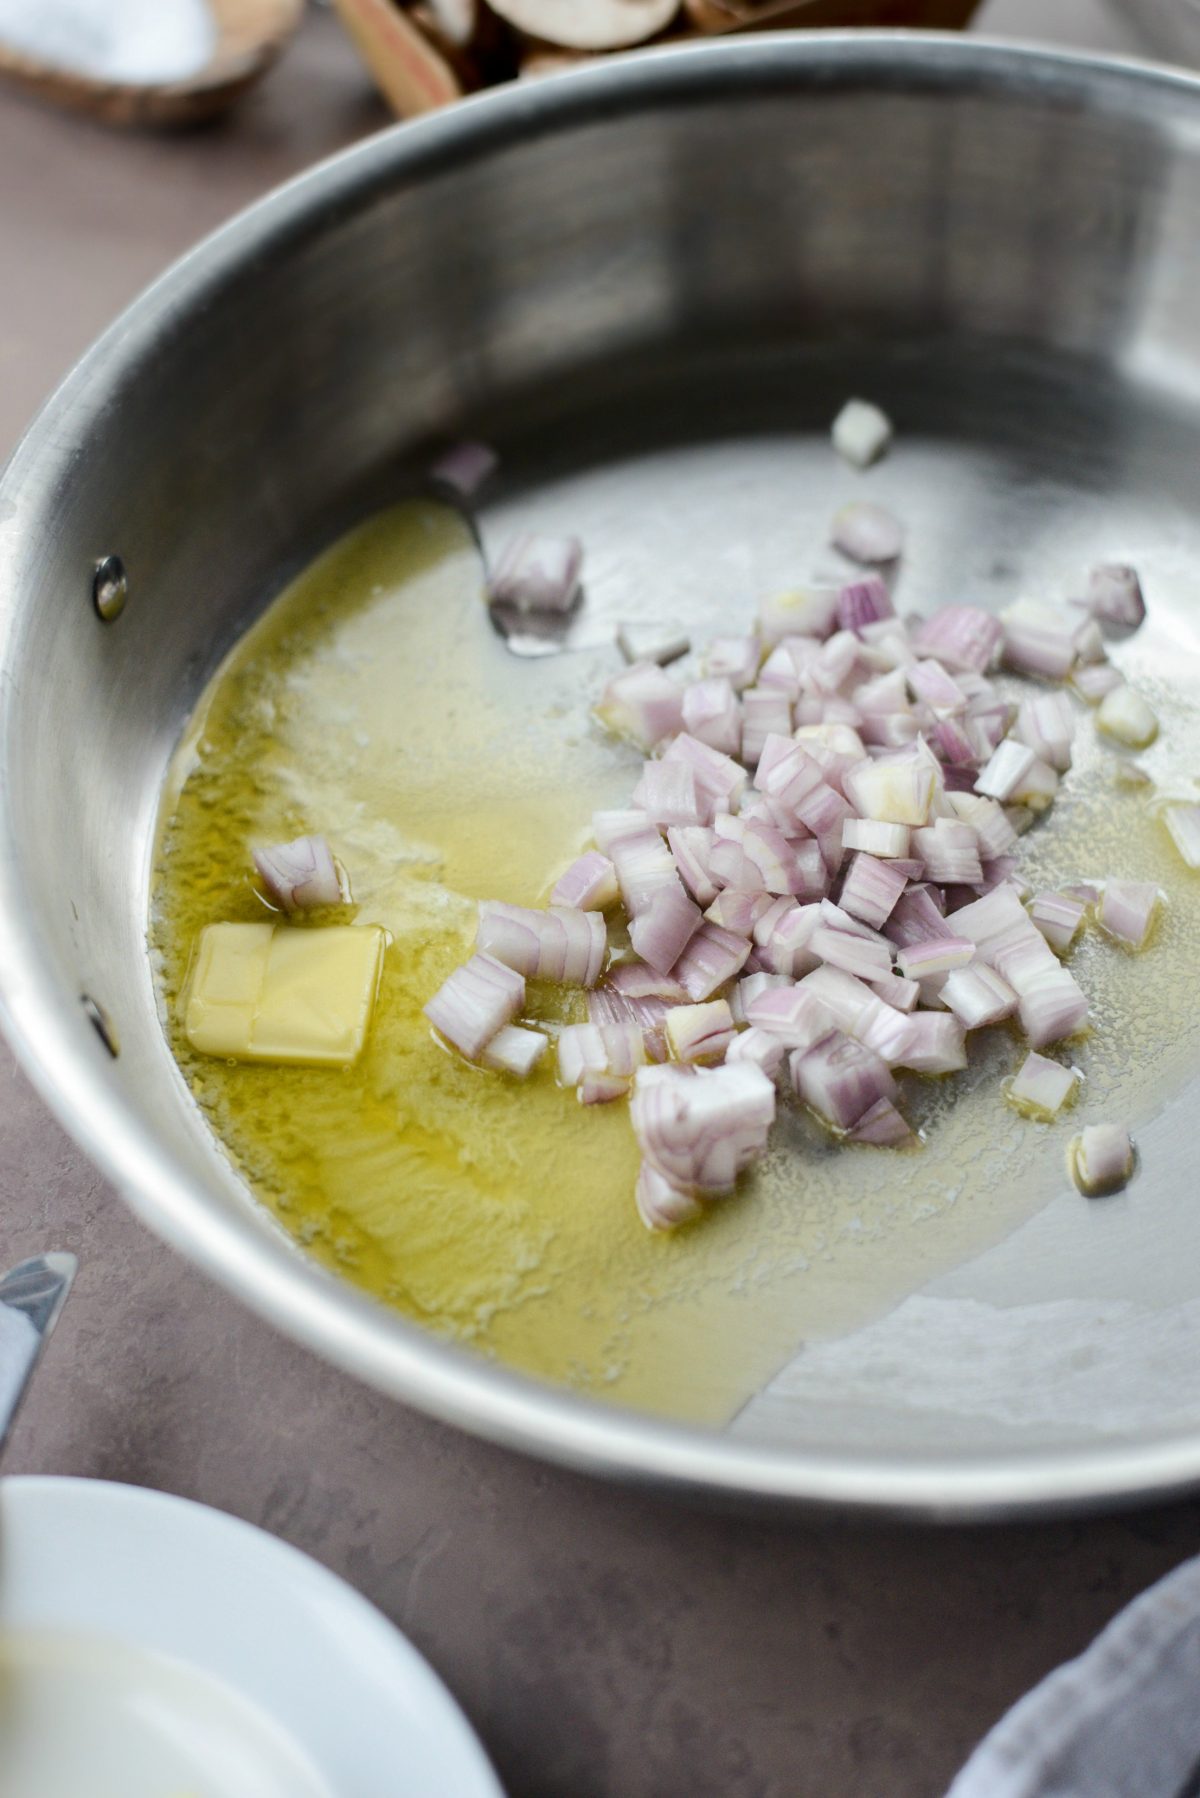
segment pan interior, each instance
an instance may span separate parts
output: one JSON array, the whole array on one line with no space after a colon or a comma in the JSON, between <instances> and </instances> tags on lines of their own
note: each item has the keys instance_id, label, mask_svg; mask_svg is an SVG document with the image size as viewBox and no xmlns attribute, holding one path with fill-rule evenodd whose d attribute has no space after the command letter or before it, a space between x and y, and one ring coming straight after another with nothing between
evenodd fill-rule
<instances>
[{"instance_id":1,"label":"pan interior","mask_svg":"<svg viewBox=\"0 0 1200 1798\"><path fill-rule=\"evenodd\" d=\"M997 606L1022 593L1069 599L1092 560L1135 560L1150 594L1150 623L1113 653L1161 712L1163 739L1139 763L1170 791L1189 791L1197 750L1196 526L1187 474L1191 416L1086 367L1015 350L980 357L915 342L883 356L759 353L613 369L568 393L569 440L539 397L484 421L502 464L477 518L485 556L519 528L577 531L586 543L586 599L564 656L514 660L487 625L479 550L466 523L394 474L395 502L326 552L233 653L188 731L169 782L152 912L168 1029L192 1089L252 1189L311 1253L439 1335L554 1383L671 1418L796 1445L820 1417L891 1447L1110 1428L1114 1396L1096 1362L1112 1346L1131 1417L1162 1406L1179 1422L1177 1387L1162 1384L1163 1327L1182 1356L1190 1343L1191 1296L1162 1283L1161 1230L1193 1232L1157 1144L1200 1065L1200 1019L1181 973L1200 950L1200 882L1174 861L1163 830L1080 705L1076 765L1051 816L1023 840L1024 872L1035 887L1112 874L1160 879L1171 900L1151 951L1133 958L1091 933L1073 959L1098 1021L1091 1038L1063 1053L1086 1077L1078 1112L1049 1127L1013 1115L999 1089L1024 1052L1005 1029L974 1038L970 1072L943 1082L908 1080L905 1104L925 1139L911 1154L835 1147L795 1110L786 1112L767 1163L738 1196L669 1242L647 1236L631 1207L636 1155L623 1106L584 1111L545 1080L527 1089L450 1065L420 1018L420 1004L468 949L477 897L536 904L586 838L592 809L624 802L638 759L594 726L588 705L620 662L612 635L620 619L686 620L694 640L749 627L762 596L840 570L827 531L838 505L865 496L893 506L909 527L895 598L901 614L956 600ZM262 916L247 875L247 843L324 827L352 873L360 919L384 923L393 938L371 1050L352 1075L229 1066L189 1055L176 1023L196 930L211 918ZM1127 1121L1142 1142L1142 1173L1128 1196L1089 1207L1068 1185L1064 1146L1081 1121ZM866 476L838 462L827 439L828 419L851 391L878 397L900 424L894 452Z\"/></svg>"}]
</instances>

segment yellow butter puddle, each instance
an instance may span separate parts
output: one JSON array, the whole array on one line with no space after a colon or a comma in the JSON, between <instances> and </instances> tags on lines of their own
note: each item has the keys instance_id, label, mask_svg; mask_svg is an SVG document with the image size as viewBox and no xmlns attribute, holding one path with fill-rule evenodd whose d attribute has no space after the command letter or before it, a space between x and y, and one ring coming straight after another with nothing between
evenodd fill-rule
<instances>
[{"instance_id":1,"label":"yellow butter puddle","mask_svg":"<svg viewBox=\"0 0 1200 1798\"><path fill-rule=\"evenodd\" d=\"M1025 839L1026 864L1047 882L1107 873L1160 878L1172 896L1148 956L1126 956L1091 931L1071 962L1092 1000L1097 1031L1063 1053L1086 1077L1068 1120L1046 1127L1015 1117L998 1088L1024 1052L1004 1030L973 1040L972 1069L945 1082L906 1081L905 1108L928 1142L910 1153L832 1147L809 1121L785 1108L766 1162L738 1195L674 1238L651 1237L638 1222L631 1197L637 1159L624 1104L582 1109L544 1067L525 1085L466 1066L435 1045L420 1007L470 948L477 897L536 904L585 839L592 809L626 802L637 759L588 722L588 705L617 661L612 651L520 662L507 654L486 623L476 546L455 512L414 501L380 514L331 548L282 595L219 669L178 752L163 800L150 932L170 1042L198 1104L253 1192L315 1256L437 1333L542 1377L681 1419L722 1424L807 1340L855 1329L928 1279L999 1239L1063 1187L1065 1142L1086 1120L1108 1116L1136 1127L1197 1067L1200 1027L1190 978L1200 941L1200 879L1182 869L1141 795L1114 788L1112 752L1094 747L1090 718L1080 718L1080 758L1049 825ZM249 844L323 831L351 876L358 918L390 933L367 1050L350 1070L234 1064L193 1054L183 1039L181 1005L191 958L205 924L267 918L251 883ZM582 1015L579 998L530 990L533 1015ZM1165 739L1189 722L1158 694Z\"/></svg>"}]
</instances>

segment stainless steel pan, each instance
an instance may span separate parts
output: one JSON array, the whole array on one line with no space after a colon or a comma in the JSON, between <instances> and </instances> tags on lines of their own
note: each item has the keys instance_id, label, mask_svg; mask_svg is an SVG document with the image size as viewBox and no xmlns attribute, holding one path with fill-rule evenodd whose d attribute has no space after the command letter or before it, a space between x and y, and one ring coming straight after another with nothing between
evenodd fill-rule
<instances>
[{"instance_id":1,"label":"stainless steel pan","mask_svg":"<svg viewBox=\"0 0 1200 1798\"><path fill-rule=\"evenodd\" d=\"M919 454L894 460L891 493L923 520L931 587L968 580L1006 598L1006 572L1031 542L1100 518L1173 556L1165 620L1194 651L1200 511L1200 86L1181 76L944 39L860 35L748 41L652 55L502 92L369 142L276 193L182 261L114 326L48 404L0 485L0 983L9 1035L48 1100L144 1219L268 1318L382 1389L493 1438L594 1471L710 1494L957 1516L1035 1511L1164 1494L1200 1480L1200 1206L1195 1205L1194 1092L1168 1090L1141 1146L1153 1176L1136 1203L1099 1213L1063 1192L1007 1240L898 1311L883 1352L853 1368L824 1361L731 1434L678 1428L547 1389L439 1344L306 1262L253 1205L210 1140L172 1065L156 1017L144 939L148 862L157 795L172 746L207 674L288 573L344 522L393 489L431 435L465 426L520 439L522 479L580 522L629 517L674 603L695 605L716 529L696 499L717 456L732 494L722 540L760 542L763 577L782 571L785 509L804 522L806 457L828 457L822 434L834 403L854 388L892 404ZM127 605L111 623L94 610L93 569L116 554L128 571ZM977 1357L976 1396L932 1397L936 1369ZM793 434L786 476L771 434ZM1100 1350L1119 1342L1119 1378Z\"/></svg>"}]
</instances>

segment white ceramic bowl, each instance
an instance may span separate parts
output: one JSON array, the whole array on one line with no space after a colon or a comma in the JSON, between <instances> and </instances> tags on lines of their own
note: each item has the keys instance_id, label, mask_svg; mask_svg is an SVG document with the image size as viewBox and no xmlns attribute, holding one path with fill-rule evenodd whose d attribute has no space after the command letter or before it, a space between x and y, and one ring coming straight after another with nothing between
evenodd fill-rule
<instances>
[{"instance_id":1,"label":"white ceramic bowl","mask_svg":"<svg viewBox=\"0 0 1200 1798\"><path fill-rule=\"evenodd\" d=\"M244 1522L195 1503L134 1487L76 1479L18 1478L0 1481L0 1798L345 1798L502 1798L501 1789L462 1713L416 1650L362 1596L303 1554Z\"/></svg>"}]
</instances>

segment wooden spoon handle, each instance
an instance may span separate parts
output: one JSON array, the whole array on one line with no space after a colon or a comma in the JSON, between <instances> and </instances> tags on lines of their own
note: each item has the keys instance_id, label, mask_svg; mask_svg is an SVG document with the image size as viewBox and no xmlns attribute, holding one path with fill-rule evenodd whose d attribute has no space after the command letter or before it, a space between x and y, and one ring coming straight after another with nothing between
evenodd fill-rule
<instances>
[{"instance_id":1,"label":"wooden spoon handle","mask_svg":"<svg viewBox=\"0 0 1200 1798\"><path fill-rule=\"evenodd\" d=\"M434 109L460 97L464 90L448 60L391 0L335 0L336 8L382 92L399 115L407 117Z\"/></svg>"}]
</instances>

